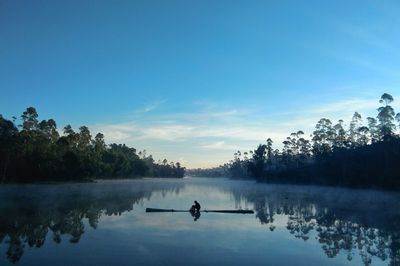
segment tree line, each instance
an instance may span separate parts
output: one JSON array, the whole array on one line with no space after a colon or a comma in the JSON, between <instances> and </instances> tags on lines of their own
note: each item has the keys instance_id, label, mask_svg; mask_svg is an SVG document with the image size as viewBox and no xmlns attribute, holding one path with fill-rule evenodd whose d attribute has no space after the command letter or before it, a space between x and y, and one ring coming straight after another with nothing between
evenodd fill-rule
<instances>
[{"instance_id":1,"label":"tree line","mask_svg":"<svg viewBox=\"0 0 400 266\"><path fill-rule=\"evenodd\" d=\"M39 121L37 110L33 107L29 107L22 113L20 126L15 124L16 118L9 120L0 115L0 182L22 182L68 180L87 180L93 178L127 178L144 176L161 177L183 177L185 170L179 163L170 163L165 159L161 162L156 162L151 155L147 155L145 150L137 153L136 149L122 144L106 144L102 133L97 133L93 138L88 127L82 125L77 132L69 125L65 126L60 136L55 120L51 119Z\"/></svg>"},{"instance_id":2,"label":"tree line","mask_svg":"<svg viewBox=\"0 0 400 266\"><path fill-rule=\"evenodd\" d=\"M273 140L268 138L265 144L259 144L255 150L243 153L239 151L234 153L234 159L225 165L226 172L233 178L254 178L260 181L282 183L295 183L310 184L333 185L355 187L374 187L386 189L400 189L400 137L396 132L396 123L400 123L400 113L396 113L391 104L394 100L390 94L384 93L379 100L381 106L377 109L378 113L376 117L367 117L367 124L365 125L360 114L355 112L347 128L343 120L333 123L330 119L322 118L318 121L310 138L306 138L304 132L300 130L292 133L282 142L283 146L281 150L273 148Z\"/></svg>"},{"instance_id":3,"label":"tree line","mask_svg":"<svg viewBox=\"0 0 400 266\"><path fill-rule=\"evenodd\" d=\"M212 178L217 177L226 177L227 175L225 166L217 166L219 167L205 168L201 168L187 169L185 172L186 175L194 177L208 177Z\"/></svg>"}]
</instances>

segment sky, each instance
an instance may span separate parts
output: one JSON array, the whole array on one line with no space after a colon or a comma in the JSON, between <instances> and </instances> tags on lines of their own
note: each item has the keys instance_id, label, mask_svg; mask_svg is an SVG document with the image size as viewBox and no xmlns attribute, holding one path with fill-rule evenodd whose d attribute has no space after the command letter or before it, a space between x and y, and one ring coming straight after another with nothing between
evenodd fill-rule
<instances>
[{"instance_id":1,"label":"sky","mask_svg":"<svg viewBox=\"0 0 400 266\"><path fill-rule=\"evenodd\" d=\"M28 106L37 108L39 119L55 119L60 130L69 123L77 130L82 124L88 126L93 135L102 131L107 143L124 143L153 155L156 160L166 158L170 161L178 161L188 168L216 166L230 160L236 150L249 151L268 138L273 139L275 148L292 132L303 130L309 135L319 118L325 117L335 121L342 118L348 123L356 110L364 117L376 115L380 96L386 92L395 98L393 105L400 112L400 4L399 0L327 1L237 1L186 1L161 0L91 1L22 1L0 0L0 113L7 118L19 117Z\"/></svg>"}]
</instances>

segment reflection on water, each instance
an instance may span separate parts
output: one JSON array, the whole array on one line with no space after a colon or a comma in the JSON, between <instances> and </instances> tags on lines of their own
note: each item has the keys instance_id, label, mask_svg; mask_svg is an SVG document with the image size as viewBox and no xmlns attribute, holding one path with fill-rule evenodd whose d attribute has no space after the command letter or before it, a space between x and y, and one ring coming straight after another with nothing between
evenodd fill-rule
<instances>
[{"instance_id":1,"label":"reflection on water","mask_svg":"<svg viewBox=\"0 0 400 266\"><path fill-rule=\"evenodd\" d=\"M147 183L135 183L134 188L122 180L122 182L104 182L100 184L47 185L7 186L2 188L0 199L2 203L0 210L0 242L2 241L8 246L6 254L10 262L15 263L22 257L25 245L38 248L43 246L47 236L50 232L54 242L61 243L61 235L69 235L69 243L78 243L84 231L84 222L85 218L91 228L97 228L100 216L118 216L125 212L132 211L134 205L145 199L149 199L154 190L163 192L174 191L179 194L179 185L163 188L152 182Z\"/></svg>"},{"instance_id":2,"label":"reflection on water","mask_svg":"<svg viewBox=\"0 0 400 266\"><path fill-rule=\"evenodd\" d=\"M388 265L400 265L400 259L400 217L398 196L381 192L371 191L357 191L349 189L338 189L297 187L288 198L287 191L281 192L275 190L268 195L264 196L259 193L245 193L244 197L251 201L255 202L255 208L257 212L257 217L262 224L269 225L270 230L274 231L274 217L282 214L287 216L287 230L296 238L308 241L313 234L320 244L322 249L329 258L334 258L341 250L346 252L348 262L353 259L353 250L358 250L364 265L370 265L374 256L384 261L389 261ZM286 190L285 185L279 188Z\"/></svg>"},{"instance_id":3,"label":"reflection on water","mask_svg":"<svg viewBox=\"0 0 400 266\"><path fill-rule=\"evenodd\" d=\"M111 234L100 238L111 246L115 246L122 241L126 241L126 246L137 247L137 252L130 250L139 264L149 264L149 257L144 257L143 250L148 248L155 257L167 257L175 254L166 254L165 247L192 246L198 230L204 236L204 240L196 238L197 244L194 254L204 252L209 257L201 259L197 264L207 264L217 261L221 264L240 264L240 259L247 258L247 263L291 264L268 253L272 249L284 256L294 249L301 254L305 266L318 259L313 247L306 243L315 243L331 264L355 261L365 264L400 265L400 198L398 194L384 192L293 186L263 185L245 181L199 179L175 180L144 179L132 181L104 181L94 184L34 185L17 186L11 185L0 187L0 242L5 254L0 256L0 262L13 263L23 263L21 258L27 257L24 263L44 261L32 252L24 255L24 250L50 247L51 243L71 242L69 245L79 245L86 232L93 237L100 232ZM175 214L145 214L144 207L189 208L194 199L199 199L203 206L210 208L250 208L255 210L256 224L252 215L212 214L195 215L191 217L189 213ZM171 264L185 264L186 257L178 252ZM230 261L221 259L219 251L226 255L230 252L237 260ZM130 232L135 236L135 240L114 234L121 231L126 234ZM86 244L100 249L101 243L88 239ZM235 246L222 238L233 238L241 241ZM261 246L273 236L274 246ZM229 237L219 233L232 226ZM62 246L64 256L68 256L69 249L66 245ZM92 264L80 258L79 262L83 265ZM152 264L165 264L167 261L152 261ZM287 242L286 234L292 235L291 241ZM186 221L188 214L191 220L191 224ZM111 251L108 257L116 256ZM157 251L161 244L164 248ZM157 233L157 238L150 237ZM105 227L102 231L102 222Z\"/></svg>"}]
</instances>

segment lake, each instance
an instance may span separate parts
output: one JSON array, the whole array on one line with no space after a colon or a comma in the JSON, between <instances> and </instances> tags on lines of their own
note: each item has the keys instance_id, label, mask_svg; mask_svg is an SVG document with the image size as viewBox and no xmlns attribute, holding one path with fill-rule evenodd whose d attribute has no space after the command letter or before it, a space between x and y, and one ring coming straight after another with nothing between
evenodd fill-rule
<instances>
[{"instance_id":1,"label":"lake","mask_svg":"<svg viewBox=\"0 0 400 266\"><path fill-rule=\"evenodd\" d=\"M234 181L226 179L185 178L181 179L152 179L101 181L95 183L23 185L0 185L0 265L200 265L400 265L400 193L322 187L260 184L250 181ZM244 209L255 210L254 214L203 213L197 220L188 213L145 213L147 207L160 208L189 209L195 199L199 201L203 209Z\"/></svg>"}]
</instances>

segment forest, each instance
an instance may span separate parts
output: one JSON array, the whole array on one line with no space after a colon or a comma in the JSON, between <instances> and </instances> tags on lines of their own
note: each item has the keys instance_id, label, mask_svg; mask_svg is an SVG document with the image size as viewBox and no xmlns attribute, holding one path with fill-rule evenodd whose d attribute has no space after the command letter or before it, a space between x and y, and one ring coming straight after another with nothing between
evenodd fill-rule
<instances>
[{"instance_id":1,"label":"forest","mask_svg":"<svg viewBox=\"0 0 400 266\"><path fill-rule=\"evenodd\" d=\"M60 136L56 123L53 119L39 121L37 110L33 107L29 107L22 113L20 126L15 124L16 118L9 120L0 115L0 183L13 182L58 181L88 181L94 178L114 178L151 177L183 177L185 170L179 163L170 163L165 159L156 163L151 155L147 155L146 150L137 152L135 148L129 147L124 144L106 144L102 133L97 133L93 138L88 127L82 125L77 133L70 125L65 126Z\"/></svg>"},{"instance_id":2,"label":"forest","mask_svg":"<svg viewBox=\"0 0 400 266\"><path fill-rule=\"evenodd\" d=\"M400 123L400 113L396 113L391 104L395 99L389 94L384 93L379 100L380 106L376 117L367 117L365 125L360 114L356 111L347 127L342 119L333 124L330 119L322 118L318 121L309 139L301 129L292 133L283 141L281 150L273 148L273 140L268 138L265 144L260 144L254 150L247 152L235 151L233 160L222 166L209 169L188 169L187 174L194 176L229 176L233 178L248 178L263 182L301 184L311 184L356 187L368 187L388 189L400 189L400 138L395 125ZM15 124L16 118L9 120L0 115L0 182L20 182L70 180L77 181L99 178L163 177L183 177L186 169L178 163L169 163L166 159L156 162L151 155L147 155L146 151L139 151L124 144L106 144L102 133L97 133L93 138L88 127L82 125L76 133L70 125L64 126L61 136L53 119L39 121L36 109L31 106L22 113L20 126Z\"/></svg>"},{"instance_id":3,"label":"forest","mask_svg":"<svg viewBox=\"0 0 400 266\"><path fill-rule=\"evenodd\" d=\"M347 128L343 119L335 123L326 118L321 118L316 124L315 129L308 139L302 130L291 133L283 142L282 150L273 148L273 141L269 137L264 144L259 144L257 148L248 152L238 151L234 153L234 159L217 169L220 176L229 176L233 178L251 178L263 182L301 184L311 184L356 187L366 187L396 190L400 189L400 136L396 132L396 123L400 124L400 113L396 113L390 104L395 100L390 94L384 93L379 100L380 106L376 117L367 117L365 126L361 114L355 112ZM216 173L216 171L207 171L201 169L193 172Z\"/></svg>"}]
</instances>

